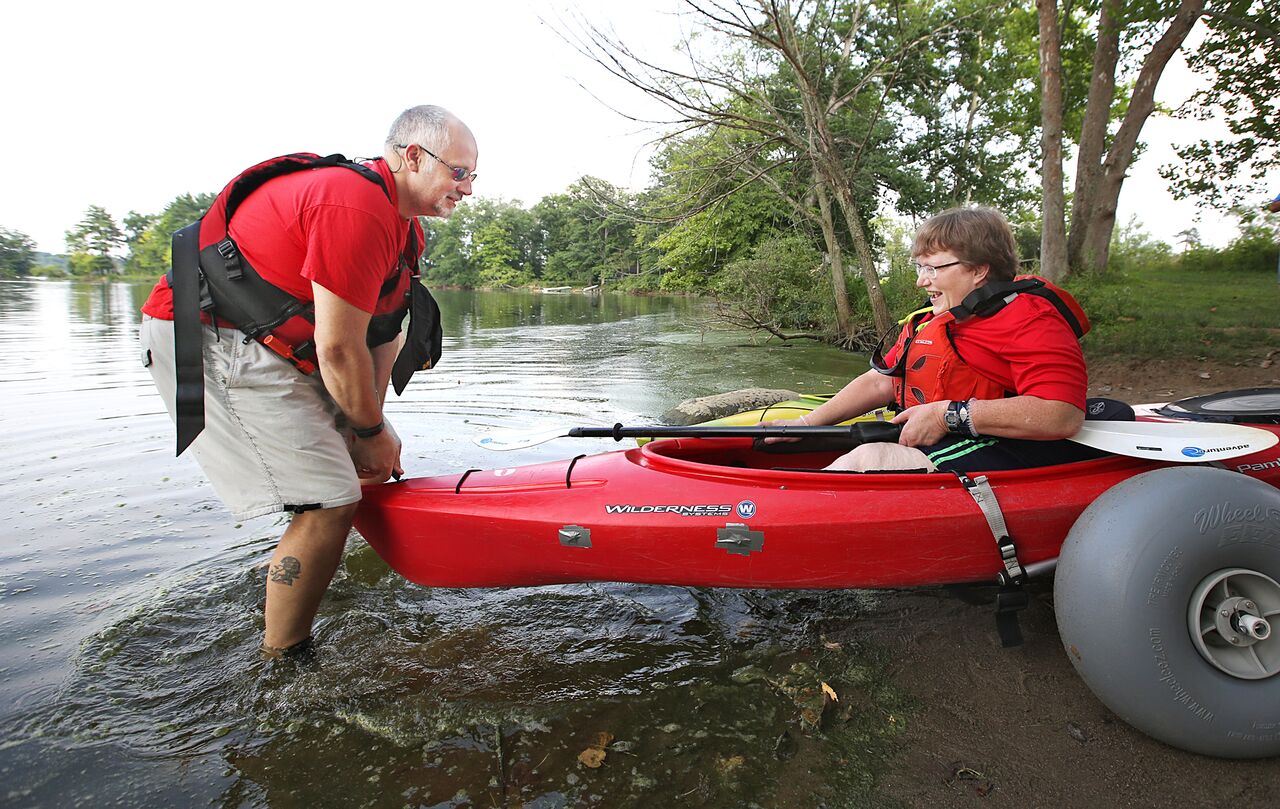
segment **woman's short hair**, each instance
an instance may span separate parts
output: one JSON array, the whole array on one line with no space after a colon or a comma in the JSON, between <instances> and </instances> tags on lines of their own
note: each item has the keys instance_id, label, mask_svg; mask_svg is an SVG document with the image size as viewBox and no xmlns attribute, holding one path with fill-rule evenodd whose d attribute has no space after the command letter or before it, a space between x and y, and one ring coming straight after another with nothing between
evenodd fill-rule
<instances>
[{"instance_id":1,"label":"woman's short hair","mask_svg":"<svg viewBox=\"0 0 1280 809\"><path fill-rule=\"evenodd\" d=\"M390 128L385 144L386 152L413 144L417 144L438 153L446 149L450 145L452 125L458 119L446 109L433 105L421 105L407 109L399 115Z\"/></svg>"},{"instance_id":2,"label":"woman's short hair","mask_svg":"<svg viewBox=\"0 0 1280 809\"><path fill-rule=\"evenodd\" d=\"M1016 242L1008 222L1000 212L987 207L956 207L944 211L927 220L916 233L911 250L913 257L948 251L966 265L975 266L985 265L989 267L989 280L1008 281L1015 277L1019 265Z\"/></svg>"}]
</instances>

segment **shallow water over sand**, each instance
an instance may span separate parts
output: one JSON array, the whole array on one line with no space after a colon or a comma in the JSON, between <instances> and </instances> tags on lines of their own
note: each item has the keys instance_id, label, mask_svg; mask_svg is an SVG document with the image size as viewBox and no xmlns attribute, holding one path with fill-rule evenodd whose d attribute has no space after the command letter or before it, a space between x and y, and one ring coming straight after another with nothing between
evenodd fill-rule
<instances>
[{"instance_id":1,"label":"shallow water over sand","mask_svg":"<svg viewBox=\"0 0 1280 809\"><path fill-rule=\"evenodd\" d=\"M880 710L808 730L799 716L823 681L857 687L891 710L894 700L860 650L823 642L823 626L864 611L869 597L856 593L785 593L606 584L496 590L418 588L397 577L361 540L354 538L317 622L318 654L311 662L263 662L256 656L265 561L283 525L275 517L233 524L192 461L172 458L173 431L139 359L135 332L146 285L0 282L0 483L7 508L0 546L0 791L4 805L630 806L844 805L865 797L885 733ZM421 375L387 409L405 443L405 468L411 476L498 464L469 440L481 429L649 421L682 399L753 385L828 392L865 367L864 359L812 344L753 346L745 335L703 331L700 305L686 300L606 296L444 292L445 352L438 370ZM548 443L500 460L528 463L615 448L609 440ZM607 733L605 765L593 770L577 758Z\"/></svg>"}]
</instances>

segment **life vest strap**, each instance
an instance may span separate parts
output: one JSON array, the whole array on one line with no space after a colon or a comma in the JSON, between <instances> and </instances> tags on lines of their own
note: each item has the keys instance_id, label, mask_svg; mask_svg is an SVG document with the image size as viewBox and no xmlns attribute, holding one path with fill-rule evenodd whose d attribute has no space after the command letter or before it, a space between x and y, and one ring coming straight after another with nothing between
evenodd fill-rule
<instances>
[{"instance_id":1,"label":"life vest strap","mask_svg":"<svg viewBox=\"0 0 1280 809\"><path fill-rule=\"evenodd\" d=\"M180 455L201 432L205 423L203 349L199 313L205 306L206 290L202 290L201 273L199 266L199 237L200 221L174 232L172 239L172 267L170 282L173 292L176 391L175 400L177 438L176 454Z\"/></svg>"}]
</instances>

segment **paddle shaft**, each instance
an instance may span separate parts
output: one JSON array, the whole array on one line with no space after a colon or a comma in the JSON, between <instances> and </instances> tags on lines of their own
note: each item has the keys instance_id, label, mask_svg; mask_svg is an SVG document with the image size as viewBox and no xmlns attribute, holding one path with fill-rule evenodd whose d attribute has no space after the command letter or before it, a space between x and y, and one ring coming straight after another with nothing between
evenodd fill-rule
<instances>
[{"instance_id":1,"label":"paddle shaft","mask_svg":"<svg viewBox=\"0 0 1280 809\"><path fill-rule=\"evenodd\" d=\"M856 443L896 441L901 429L899 425L886 422L856 422L848 425L824 426L778 425L764 426L705 426L671 427L656 426L626 427L619 423L611 427L573 427L565 433L565 437L586 438L614 438L617 442L627 438L663 438L684 437L717 438L747 437L844 438Z\"/></svg>"}]
</instances>

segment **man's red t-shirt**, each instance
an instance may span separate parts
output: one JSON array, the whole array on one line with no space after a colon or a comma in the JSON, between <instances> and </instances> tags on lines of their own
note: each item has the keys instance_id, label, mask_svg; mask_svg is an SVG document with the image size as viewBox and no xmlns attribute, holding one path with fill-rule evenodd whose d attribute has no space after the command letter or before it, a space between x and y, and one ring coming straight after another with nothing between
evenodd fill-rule
<instances>
[{"instance_id":1,"label":"man's red t-shirt","mask_svg":"<svg viewBox=\"0 0 1280 809\"><path fill-rule=\"evenodd\" d=\"M1039 296L1024 293L1019 295L999 312L991 317L974 316L951 324L950 331L956 351L973 370L1018 395L1029 395L1048 400L1062 401L1084 410L1087 388L1087 371L1077 336L1050 302ZM885 357L888 364L896 361L896 350Z\"/></svg>"},{"instance_id":2,"label":"man's red t-shirt","mask_svg":"<svg viewBox=\"0 0 1280 809\"><path fill-rule=\"evenodd\" d=\"M390 201L382 188L348 168L332 167L297 172L273 179L248 196L235 212L229 232L249 262L265 280L303 301L313 301L312 281L360 309L373 313L383 283L399 271L398 263L409 231L408 221L400 216L394 179L383 159L367 164L382 176L391 194ZM173 320L172 291L162 277L142 308L144 314L167 320Z\"/></svg>"}]
</instances>

